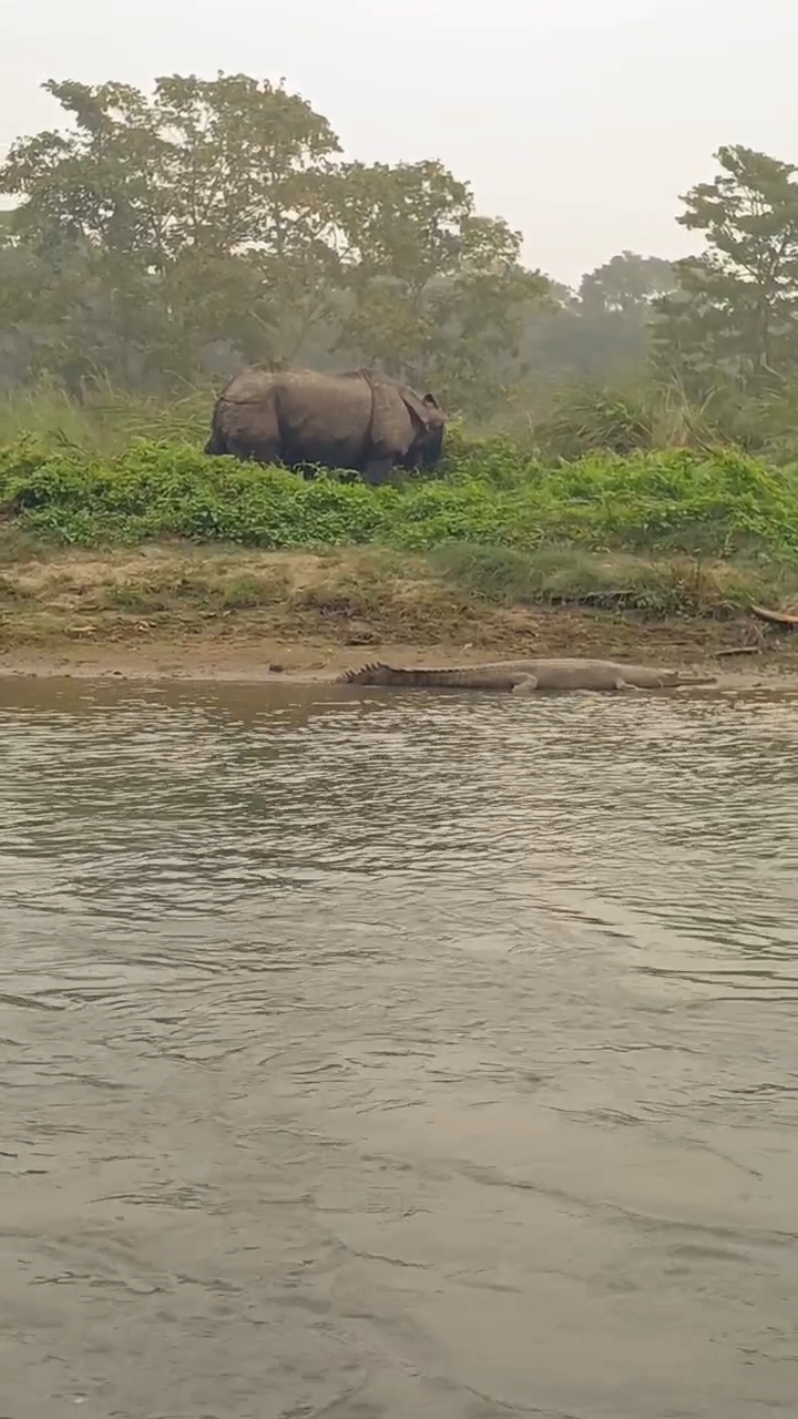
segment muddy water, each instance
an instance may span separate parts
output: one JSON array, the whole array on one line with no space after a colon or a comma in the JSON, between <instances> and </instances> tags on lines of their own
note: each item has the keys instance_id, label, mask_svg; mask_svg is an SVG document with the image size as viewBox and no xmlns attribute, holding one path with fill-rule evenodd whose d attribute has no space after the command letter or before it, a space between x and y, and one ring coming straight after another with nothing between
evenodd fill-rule
<instances>
[{"instance_id":1,"label":"muddy water","mask_svg":"<svg viewBox=\"0 0 798 1419\"><path fill-rule=\"evenodd\" d=\"M92 1419L407 1419L495 1419L515 1413L590 1419L723 1419L795 1413L798 1368L798 703L718 699L514 701L508 697L344 697L332 690L151 689L26 682L0 687L0 1415L36 1419L78 1412Z\"/></svg>"}]
</instances>

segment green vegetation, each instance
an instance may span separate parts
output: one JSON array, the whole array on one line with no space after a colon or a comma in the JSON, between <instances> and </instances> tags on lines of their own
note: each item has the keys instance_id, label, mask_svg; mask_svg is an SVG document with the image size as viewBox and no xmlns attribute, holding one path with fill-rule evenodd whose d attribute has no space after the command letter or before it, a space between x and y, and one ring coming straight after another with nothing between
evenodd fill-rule
<instances>
[{"instance_id":1,"label":"green vegetation","mask_svg":"<svg viewBox=\"0 0 798 1419\"><path fill-rule=\"evenodd\" d=\"M427 555L431 571L482 600L505 606L529 605L577 606L617 612L632 612L653 617L684 616L697 617L726 615L755 603L774 605L794 602L798 592L798 566L776 560L738 558L721 560L693 558L677 554L656 557L619 553L598 553L559 545L542 546L527 554L511 548L450 544Z\"/></svg>"},{"instance_id":2,"label":"green vegetation","mask_svg":"<svg viewBox=\"0 0 798 1419\"><path fill-rule=\"evenodd\" d=\"M649 559L682 558L694 563L741 560L773 577L798 566L798 468L775 469L731 449L592 454L569 463L551 463L503 437L469 441L455 433L439 479L408 478L374 489L347 474L323 474L309 482L290 472L206 457L186 442L134 442L123 454L102 457L24 439L0 451L0 507L16 533L72 546L133 545L160 539L185 539L275 550L370 545L438 556L438 563L488 596L557 594L550 575L555 565L565 592L596 592L596 557L612 553L616 582L618 553ZM662 595L661 577L649 567L648 582ZM696 571L677 574L679 586L695 580Z\"/></svg>"},{"instance_id":3,"label":"green vegetation","mask_svg":"<svg viewBox=\"0 0 798 1419\"><path fill-rule=\"evenodd\" d=\"M18 204L0 215L0 560L6 568L36 549L130 547L164 541L268 550L372 548L494 604L560 600L664 612L792 597L798 583L798 168L739 145L718 150L715 176L683 195L680 225L700 235L704 250L678 263L624 250L569 289L522 263L522 237L502 219L479 213L469 186L434 159L393 166L346 161L328 120L287 89L239 74L208 81L178 76L158 80L150 96L122 84L47 83L68 126L17 140L0 166L0 191ZM456 421L438 479L399 478L375 490L344 474L305 481L287 472L203 457L215 385L246 361L342 368L367 363L437 394ZM278 596L247 575L207 595L220 614ZM108 591L118 607L131 597L173 608L186 590L167 580L163 586ZM330 604L361 605L362 573L356 594L332 588ZM374 605L385 595L384 566L372 588Z\"/></svg>"},{"instance_id":4,"label":"green vegetation","mask_svg":"<svg viewBox=\"0 0 798 1419\"><path fill-rule=\"evenodd\" d=\"M182 390L169 399L115 388L106 380L96 380L78 401L56 382L45 378L30 387L0 389L0 448L25 440L35 440L41 448L78 454L90 459L118 457L138 439L194 444L202 448L208 435L214 395L210 388Z\"/></svg>"},{"instance_id":5,"label":"green vegetation","mask_svg":"<svg viewBox=\"0 0 798 1419\"><path fill-rule=\"evenodd\" d=\"M0 218L0 336L1 381L29 383L48 373L78 396L100 375L129 390L173 392L188 383L246 361L377 363L415 383L427 383L442 395L484 404L501 388L502 368L515 355L528 311L547 298L549 282L520 263L522 237L503 220L478 214L470 188L435 159L392 165L342 161L340 143L326 118L286 88L240 74L203 81L193 76L158 78L151 96L119 83L49 82L43 87L60 106L66 127L17 140L0 169L0 190L18 203Z\"/></svg>"},{"instance_id":6,"label":"green vegetation","mask_svg":"<svg viewBox=\"0 0 798 1419\"><path fill-rule=\"evenodd\" d=\"M574 290L522 263L522 237L500 217L479 213L470 187L435 158L394 165L345 161L331 123L300 95L251 76L222 74L210 81L178 75L157 79L150 94L112 81L92 86L64 79L43 85L61 111L52 129L15 141L0 168L0 193L17 205L0 213L0 389L26 390L42 380L96 406L105 382L154 402L144 434L157 437L155 394L184 404L189 389L221 378L248 360L339 368L368 362L438 394L446 406L482 428L520 431L571 457L606 438L613 449L723 440L791 462L798 423L798 184L795 165L738 145L724 145L715 155L715 175L684 193L679 221L704 247L682 262L624 250L584 276Z\"/></svg>"}]
</instances>

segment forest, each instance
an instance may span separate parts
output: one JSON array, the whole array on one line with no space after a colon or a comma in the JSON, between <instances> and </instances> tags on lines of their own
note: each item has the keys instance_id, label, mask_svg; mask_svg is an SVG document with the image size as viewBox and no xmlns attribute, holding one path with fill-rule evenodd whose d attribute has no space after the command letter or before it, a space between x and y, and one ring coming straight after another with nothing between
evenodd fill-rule
<instances>
[{"instance_id":1,"label":"forest","mask_svg":"<svg viewBox=\"0 0 798 1419\"><path fill-rule=\"evenodd\" d=\"M479 213L469 183L434 159L392 166L348 161L328 120L286 87L242 75L160 77L149 94L112 81L93 87L67 80L44 85L63 110L62 125L15 141L0 170L0 385L0 441L42 424L77 427L92 413L134 433L152 434L194 425L215 386L244 361L338 369L368 363L435 393L471 431L510 433L553 457L573 458L598 447L622 454L637 449L729 443L782 464L795 456L794 410L798 393L798 185L793 164L740 146L725 146L709 160L707 180L683 195L678 221L703 241L701 252L683 261L623 250L570 289L522 261L522 236L498 216Z\"/></svg>"}]
</instances>

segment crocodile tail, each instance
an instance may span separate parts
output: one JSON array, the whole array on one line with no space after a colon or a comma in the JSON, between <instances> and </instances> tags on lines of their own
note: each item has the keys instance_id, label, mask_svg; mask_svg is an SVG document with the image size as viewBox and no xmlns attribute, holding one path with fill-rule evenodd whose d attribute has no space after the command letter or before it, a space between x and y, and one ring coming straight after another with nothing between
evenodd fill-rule
<instances>
[{"instance_id":1,"label":"crocodile tail","mask_svg":"<svg viewBox=\"0 0 798 1419\"><path fill-rule=\"evenodd\" d=\"M383 677L392 674L391 668L379 662L374 662L355 670L350 669L337 676L337 683L352 684L374 685L384 683L391 683Z\"/></svg>"},{"instance_id":2,"label":"crocodile tail","mask_svg":"<svg viewBox=\"0 0 798 1419\"><path fill-rule=\"evenodd\" d=\"M499 690L510 691L524 677L516 672L479 668L418 668L396 667L381 663L372 663L356 671L348 671L339 677L339 683L389 687L418 688L422 689L449 688Z\"/></svg>"},{"instance_id":3,"label":"crocodile tail","mask_svg":"<svg viewBox=\"0 0 798 1419\"><path fill-rule=\"evenodd\" d=\"M355 670L345 672L337 678L339 683L379 686L414 687L418 688L459 685L470 672L457 669L439 669L395 667L381 662L375 662Z\"/></svg>"},{"instance_id":4,"label":"crocodile tail","mask_svg":"<svg viewBox=\"0 0 798 1419\"><path fill-rule=\"evenodd\" d=\"M340 683L375 686L419 687L430 686L442 683L449 683L449 676L458 672L395 667L376 661L356 670L347 671L338 678Z\"/></svg>"}]
</instances>

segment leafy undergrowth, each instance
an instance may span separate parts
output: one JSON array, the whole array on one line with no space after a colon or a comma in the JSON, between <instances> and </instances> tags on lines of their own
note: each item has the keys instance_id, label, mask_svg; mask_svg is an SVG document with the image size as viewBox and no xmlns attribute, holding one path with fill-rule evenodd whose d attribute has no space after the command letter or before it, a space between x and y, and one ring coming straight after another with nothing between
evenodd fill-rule
<instances>
[{"instance_id":1,"label":"leafy undergrowth","mask_svg":"<svg viewBox=\"0 0 798 1419\"><path fill-rule=\"evenodd\" d=\"M283 549L372 544L423 553L455 544L512 549L528 555L550 549L597 553L621 551L655 557L681 555L701 559L730 559L798 566L798 469L775 469L729 449L592 455L573 462L547 465L503 437L473 443L454 437L440 477L433 480L408 478L374 489L347 475L323 475L309 482L290 472L206 457L189 444L135 441L123 455L107 459L91 458L69 449L59 453L27 439L0 450L0 505L18 532L78 546L129 545L175 536L201 542L225 541L253 547Z\"/></svg>"}]
</instances>

